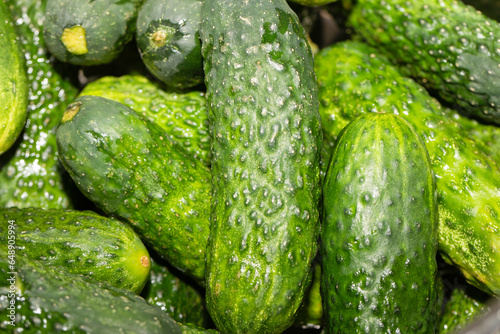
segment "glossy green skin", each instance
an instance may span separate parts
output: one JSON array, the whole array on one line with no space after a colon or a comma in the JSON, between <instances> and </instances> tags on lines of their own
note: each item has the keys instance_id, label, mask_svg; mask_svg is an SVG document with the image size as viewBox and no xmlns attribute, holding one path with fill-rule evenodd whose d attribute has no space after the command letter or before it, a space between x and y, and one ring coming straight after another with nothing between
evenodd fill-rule
<instances>
[{"instance_id":1,"label":"glossy green skin","mask_svg":"<svg viewBox=\"0 0 500 334\"><path fill-rule=\"evenodd\" d=\"M375 49L365 44L353 42L343 42L322 51L317 55L315 61L319 87L320 109L325 137L332 141L346 124L357 115L368 112L384 112L397 113L411 123L426 143L437 182L439 215L439 248L444 258L459 268L470 283L489 293L500 294L500 261L497 249L500 247L500 239L497 231L500 227L500 205L498 201L498 192L500 188L500 171L493 161L485 154L479 150L476 144L456 122L447 117L447 113L432 99L414 99L422 95L423 89L412 80L404 77L390 63L387 59L377 54Z\"/></svg>"},{"instance_id":2,"label":"glossy green skin","mask_svg":"<svg viewBox=\"0 0 500 334\"><path fill-rule=\"evenodd\" d=\"M134 35L136 19L142 0L98 0L81 0L77 1L67 0L47 0L43 33L48 48L52 54L61 61L77 65L89 66L108 63L115 59L123 50L126 44L131 41ZM70 53L61 41L63 29L78 26L84 27L88 53L81 55Z\"/></svg>"},{"instance_id":3,"label":"glossy green skin","mask_svg":"<svg viewBox=\"0 0 500 334\"><path fill-rule=\"evenodd\" d=\"M454 289L445 305L442 318L440 324L438 334L455 333L459 330L464 328L468 325L472 324L477 318L487 313L490 309L489 304L489 296L484 294L479 293L469 286L469 287L460 288L460 287Z\"/></svg>"},{"instance_id":4,"label":"glossy green skin","mask_svg":"<svg viewBox=\"0 0 500 334\"><path fill-rule=\"evenodd\" d=\"M208 125L208 116L205 96L203 92L195 91L183 93L170 92L163 89L155 83L140 75L126 75L119 77L109 76L101 78L86 85L79 96L88 95L99 96L122 103L145 117L161 126L173 139L181 143L185 150L194 157L203 162L206 166L210 166L210 139Z\"/></svg>"},{"instance_id":5,"label":"glossy green skin","mask_svg":"<svg viewBox=\"0 0 500 334\"><path fill-rule=\"evenodd\" d=\"M205 263L205 251L209 230L210 198L210 172L208 168L192 158L158 126L118 102L95 96L81 96L68 106L67 112L73 110L78 111L74 117L60 123L57 132L58 149L62 163L81 191L107 214L128 222L145 242L174 266L202 281L204 277Z\"/></svg>"},{"instance_id":6,"label":"glossy green skin","mask_svg":"<svg viewBox=\"0 0 500 334\"><path fill-rule=\"evenodd\" d=\"M208 327L211 322L205 303L204 290L184 278L180 277L173 272L168 267L157 262L157 260L152 262L149 282L142 294L148 303L159 307L175 320L180 323L185 324L189 323L201 327Z\"/></svg>"},{"instance_id":7,"label":"glossy green skin","mask_svg":"<svg viewBox=\"0 0 500 334\"><path fill-rule=\"evenodd\" d=\"M2 1L0 5L0 46L2 51L0 54L0 87L0 155L8 150L14 143L23 129L27 114L28 94L28 81L23 54L21 51L17 34L14 27L9 9L6 2Z\"/></svg>"},{"instance_id":8,"label":"glossy green skin","mask_svg":"<svg viewBox=\"0 0 500 334\"><path fill-rule=\"evenodd\" d=\"M73 206L72 197L68 185L63 176L64 171L58 160L55 133L55 129L60 120L69 100L73 99L77 92L76 88L61 74L66 72L65 68L54 62L46 49L41 29L44 21L45 0L6 0L11 10L25 57L29 83L29 99L27 120L21 137L14 147L3 155L0 160L0 207L31 207L54 208L69 208Z\"/></svg>"},{"instance_id":9,"label":"glossy green skin","mask_svg":"<svg viewBox=\"0 0 500 334\"><path fill-rule=\"evenodd\" d=\"M434 177L425 145L413 127L402 118L391 113L366 113L352 120L341 132L333 150L323 188L323 207L320 250L322 262L321 290L325 316L325 333L435 333L438 312L437 265L436 259L438 223L437 196Z\"/></svg>"},{"instance_id":10,"label":"glossy green skin","mask_svg":"<svg viewBox=\"0 0 500 334\"><path fill-rule=\"evenodd\" d=\"M128 290L118 288L102 283L95 283L83 276L72 274L60 268L47 267L37 262L16 260L15 269L15 286L19 289L14 298L8 298L11 293L10 281L12 269L3 255L0 259L0 314L1 319L0 329L9 333L107 333L148 334L161 333L182 334L181 330L177 323L160 309L147 304L144 300ZM17 318L12 327L9 308L13 299L17 308L15 312Z\"/></svg>"},{"instance_id":11,"label":"glossy green skin","mask_svg":"<svg viewBox=\"0 0 500 334\"><path fill-rule=\"evenodd\" d=\"M201 327L199 327L195 325L189 324L185 324L187 325L181 325L182 333L185 334L215 334L219 333L219 332L213 329L205 329Z\"/></svg>"},{"instance_id":12,"label":"glossy green skin","mask_svg":"<svg viewBox=\"0 0 500 334\"><path fill-rule=\"evenodd\" d=\"M136 37L137 45L142 57L143 62L153 75L170 87L178 89L184 89L203 84L203 68L201 50L201 42L199 34L202 0L145 0L139 12L137 20ZM165 36L159 39L158 35Z\"/></svg>"},{"instance_id":13,"label":"glossy green skin","mask_svg":"<svg viewBox=\"0 0 500 334\"><path fill-rule=\"evenodd\" d=\"M149 254L139 237L126 225L118 221L103 217L90 211L82 211L55 209L43 209L37 208L23 209L12 208L8 209L0 209L0 240L4 245L8 244L10 220L16 225L15 234L15 248L16 256L24 256L38 261L45 266L62 266L72 273L85 275L96 281L106 282L111 285L138 293L142 290L147 280L150 268Z\"/></svg>"},{"instance_id":14,"label":"glossy green skin","mask_svg":"<svg viewBox=\"0 0 500 334\"><path fill-rule=\"evenodd\" d=\"M484 121L500 124L500 56L498 38L500 34L500 23L488 18L473 8L465 5L461 1L447 0L387 0L381 1L359 0L350 17L350 22L355 31L365 38L370 43L399 63L403 72L416 79L427 88L436 92L444 100L462 113Z\"/></svg>"},{"instance_id":15,"label":"glossy green skin","mask_svg":"<svg viewBox=\"0 0 500 334\"><path fill-rule=\"evenodd\" d=\"M317 250L320 187L319 182L319 153L322 141L313 60L304 31L295 15L284 0L271 1L245 2L238 0L206 0L202 8L201 32L212 144L212 207L210 240L207 249L207 302L209 311L218 329L225 333L280 333L292 324L305 293L309 287L311 275L311 264Z\"/></svg>"}]
</instances>

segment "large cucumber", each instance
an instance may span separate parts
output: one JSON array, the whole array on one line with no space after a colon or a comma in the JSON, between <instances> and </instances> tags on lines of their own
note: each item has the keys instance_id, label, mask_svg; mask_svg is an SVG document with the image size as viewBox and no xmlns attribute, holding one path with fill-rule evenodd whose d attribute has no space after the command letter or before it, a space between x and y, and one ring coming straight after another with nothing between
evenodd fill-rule
<instances>
[{"instance_id":1,"label":"large cucumber","mask_svg":"<svg viewBox=\"0 0 500 334\"><path fill-rule=\"evenodd\" d=\"M151 265L148 252L139 238L130 228L119 221L103 217L90 211L83 211L33 208L27 209L9 208L11 209L0 209L0 241L5 247L9 244L16 256L24 256L38 261L46 266L56 266L63 267L72 273L85 275L95 281L106 282L111 285L138 293L142 290L147 280Z\"/></svg>"},{"instance_id":2,"label":"large cucumber","mask_svg":"<svg viewBox=\"0 0 500 334\"><path fill-rule=\"evenodd\" d=\"M380 1L358 0L350 17L350 22L354 29L370 43L399 63L402 70L436 93L446 102L453 105L463 113L482 120L500 125L500 53L499 49L500 23L487 17L473 8L465 5L462 1L450 0L386 0Z\"/></svg>"},{"instance_id":3,"label":"large cucumber","mask_svg":"<svg viewBox=\"0 0 500 334\"><path fill-rule=\"evenodd\" d=\"M322 269L321 290L325 313L325 333L432 333L437 329L438 309L437 264L436 260L438 221L437 198L434 176L426 147L414 128L401 117L388 113L366 113L354 119L342 131L333 150L324 184L321 241Z\"/></svg>"},{"instance_id":4,"label":"large cucumber","mask_svg":"<svg viewBox=\"0 0 500 334\"><path fill-rule=\"evenodd\" d=\"M70 71L53 60L46 49L45 41L42 32L46 0L7 0L19 37L19 43L22 47L26 63L29 85L29 95L28 114L26 124L20 140L7 152L0 158L0 207L32 207L55 208L69 208L73 206L72 197L63 176L64 170L58 161L55 134L55 128L60 120L68 102L74 98L77 91L66 76Z\"/></svg>"},{"instance_id":5,"label":"large cucumber","mask_svg":"<svg viewBox=\"0 0 500 334\"><path fill-rule=\"evenodd\" d=\"M335 138L344 126L357 115L368 112L384 112L398 114L412 124L426 143L436 178L438 194L439 220L439 248L444 258L458 267L471 283L489 293L500 294L500 238L497 232L500 228L500 171L497 165L489 158L457 123L451 119L435 101L422 94L422 88L411 79L403 77L397 69L384 57L377 54L377 50L363 43L351 42L342 42L323 50L316 56L316 71L319 83L320 109L326 138Z\"/></svg>"},{"instance_id":6,"label":"large cucumber","mask_svg":"<svg viewBox=\"0 0 500 334\"><path fill-rule=\"evenodd\" d=\"M8 150L14 143L23 129L27 115L28 93L28 81L24 58L20 48L19 40L12 21L11 14L5 1L1 1L0 6L0 48L2 51L0 54L0 116L0 155Z\"/></svg>"},{"instance_id":7,"label":"large cucumber","mask_svg":"<svg viewBox=\"0 0 500 334\"><path fill-rule=\"evenodd\" d=\"M190 156L158 126L120 103L97 96L81 96L69 105L57 130L58 149L62 163L81 191L107 214L117 217L131 224L143 240L174 266L203 282L205 267L205 251L209 230L210 190L210 172L208 168Z\"/></svg>"},{"instance_id":8,"label":"large cucumber","mask_svg":"<svg viewBox=\"0 0 500 334\"><path fill-rule=\"evenodd\" d=\"M241 333L279 333L292 324L310 282L312 261L316 254L319 216L318 207L320 191L319 160L322 138L318 110L317 89L312 56L305 33L296 16L284 0L241 1L237 0L206 0L202 7L201 35L212 142L212 209L210 238L207 250L207 302L209 311L216 325L222 332Z\"/></svg>"}]
</instances>

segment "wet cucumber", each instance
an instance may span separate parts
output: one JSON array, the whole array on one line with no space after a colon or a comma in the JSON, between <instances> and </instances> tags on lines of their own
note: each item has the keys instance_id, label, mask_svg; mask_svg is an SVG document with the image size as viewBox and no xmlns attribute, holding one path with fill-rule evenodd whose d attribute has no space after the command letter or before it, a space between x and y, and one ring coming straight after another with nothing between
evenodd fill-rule
<instances>
[{"instance_id":1,"label":"wet cucumber","mask_svg":"<svg viewBox=\"0 0 500 334\"><path fill-rule=\"evenodd\" d=\"M201 50L201 42L199 34L201 7L203 0L185 0L181 1L171 0L146 0L140 8L137 20L136 41L143 61L152 74L168 86L177 89L185 89L199 85L203 83L203 70Z\"/></svg>"},{"instance_id":2,"label":"wet cucumber","mask_svg":"<svg viewBox=\"0 0 500 334\"><path fill-rule=\"evenodd\" d=\"M243 1L237 0L205 0L202 9L201 37L212 143L212 208L210 238L207 248L207 306L216 326L221 332L242 333L279 333L291 325L311 281L311 265L317 250L320 187L319 172L319 155L322 139L318 110L317 89L312 56L305 33L296 15L284 0Z\"/></svg>"},{"instance_id":3,"label":"wet cucumber","mask_svg":"<svg viewBox=\"0 0 500 334\"><path fill-rule=\"evenodd\" d=\"M321 252L322 266L321 289L325 315L325 333L433 333L437 326L438 314L437 265L436 259L437 247L438 215L434 175L425 145L413 127L402 118L390 113L366 113L352 120L340 133L332 154L324 184L321 238Z\"/></svg>"},{"instance_id":4,"label":"wet cucumber","mask_svg":"<svg viewBox=\"0 0 500 334\"><path fill-rule=\"evenodd\" d=\"M498 39L500 35L500 23L487 17L473 8L455 0L386 0L382 1L358 0L350 17L350 22L355 31L367 41L401 65L402 71L415 79L462 113L484 121L500 125L500 51L498 45Z\"/></svg>"},{"instance_id":5,"label":"wet cucumber","mask_svg":"<svg viewBox=\"0 0 500 334\"><path fill-rule=\"evenodd\" d=\"M108 63L115 59L123 50L125 46L133 38L138 10L142 0L102 0L98 1L90 0L81 0L77 1L67 0L47 0L43 33L48 48L53 55L61 61L73 64L88 66Z\"/></svg>"},{"instance_id":6,"label":"wet cucumber","mask_svg":"<svg viewBox=\"0 0 500 334\"><path fill-rule=\"evenodd\" d=\"M210 172L208 168L190 156L158 126L120 103L97 96L81 96L69 105L57 130L58 151L63 165L82 192L107 214L118 218L130 224L145 243L151 247L162 257L181 270L203 282L205 267L205 251L209 230L210 190Z\"/></svg>"},{"instance_id":7,"label":"wet cucumber","mask_svg":"<svg viewBox=\"0 0 500 334\"><path fill-rule=\"evenodd\" d=\"M27 209L10 208L12 209L0 209L0 240L3 245L7 245L10 236L11 222L15 227L13 235L15 239L14 250L16 256L24 256L38 261L45 266L56 266L63 267L72 273L85 275L95 281L106 282L111 285L138 293L142 290L147 280L150 268L150 260L148 252L139 238L129 227L118 221L103 217L90 211L83 211L33 208Z\"/></svg>"},{"instance_id":8,"label":"wet cucumber","mask_svg":"<svg viewBox=\"0 0 500 334\"><path fill-rule=\"evenodd\" d=\"M161 127L175 140L181 143L186 151L210 167L210 140L208 126L208 116L204 92L194 91L181 93L166 91L154 82L141 75L125 75L120 77L106 76L87 84L81 92L79 96L88 95L99 96L122 103Z\"/></svg>"},{"instance_id":9,"label":"wet cucumber","mask_svg":"<svg viewBox=\"0 0 500 334\"><path fill-rule=\"evenodd\" d=\"M470 283L491 294L500 294L500 259L497 251L500 246L500 239L496 231L500 228L500 204L498 200L498 192L500 188L500 172L497 165L485 154L480 150L476 144L460 126L435 105L435 100L422 98L422 88L412 80L401 76L400 72L384 57L378 54L377 50L363 43L351 42L343 42L322 50L316 57L316 72L318 77L320 108L325 136L332 140L348 122L359 114L376 111L398 114L413 125L425 142L431 158L432 166L436 179L438 194L439 220L439 249L445 260L459 268Z\"/></svg>"},{"instance_id":10,"label":"wet cucumber","mask_svg":"<svg viewBox=\"0 0 500 334\"><path fill-rule=\"evenodd\" d=\"M0 6L0 46L2 51L0 54L0 99L1 103L0 110L0 155L9 149L14 143L23 129L27 114L28 92L28 82L23 55L21 51L17 34L12 21L11 14L5 1L1 1Z\"/></svg>"},{"instance_id":11,"label":"wet cucumber","mask_svg":"<svg viewBox=\"0 0 500 334\"><path fill-rule=\"evenodd\" d=\"M0 258L0 290L2 294L0 301L0 330L5 333L124 333L137 334L141 333L156 334L181 334L182 332L178 324L160 309L147 304L144 299L127 290L118 288L102 283L95 283L83 276L69 273L63 269L45 266L35 261L16 261L14 275L6 257L2 254ZM14 311L10 309L14 305Z\"/></svg>"},{"instance_id":12,"label":"wet cucumber","mask_svg":"<svg viewBox=\"0 0 500 334\"><path fill-rule=\"evenodd\" d=\"M27 121L19 142L0 158L0 207L32 207L55 208L69 208L73 206L72 198L63 176L64 170L58 161L55 135L55 129L61 118L67 103L75 97L77 90L62 73L71 73L67 68L59 66L50 56L47 51L42 33L44 18L45 0L7 0L19 36L19 40L25 57L29 84L29 100Z\"/></svg>"}]
</instances>

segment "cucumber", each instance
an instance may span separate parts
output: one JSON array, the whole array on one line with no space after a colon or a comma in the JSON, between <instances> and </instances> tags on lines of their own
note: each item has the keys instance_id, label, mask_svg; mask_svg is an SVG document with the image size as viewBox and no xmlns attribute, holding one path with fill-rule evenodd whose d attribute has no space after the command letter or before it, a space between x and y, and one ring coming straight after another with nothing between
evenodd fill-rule
<instances>
[{"instance_id":1,"label":"cucumber","mask_svg":"<svg viewBox=\"0 0 500 334\"><path fill-rule=\"evenodd\" d=\"M382 1L358 0L350 17L350 23L354 29L358 33L367 41L399 63L402 71L415 79L427 88L435 92L443 100L464 114L482 121L500 125L500 54L498 44L500 33L500 23L487 17L473 8L455 0L386 0Z\"/></svg>"},{"instance_id":2,"label":"cucumber","mask_svg":"<svg viewBox=\"0 0 500 334\"><path fill-rule=\"evenodd\" d=\"M497 21L500 21L500 1L496 0L464 0L463 2L468 5L472 6L483 13L485 15Z\"/></svg>"},{"instance_id":3,"label":"cucumber","mask_svg":"<svg viewBox=\"0 0 500 334\"><path fill-rule=\"evenodd\" d=\"M210 190L210 172L208 168L192 158L158 126L118 102L95 96L81 96L69 105L57 130L58 151L63 165L80 190L105 213L129 223L145 243L151 247L163 258L182 271L194 277L203 283L205 267L205 251L209 230Z\"/></svg>"},{"instance_id":4,"label":"cucumber","mask_svg":"<svg viewBox=\"0 0 500 334\"><path fill-rule=\"evenodd\" d=\"M365 44L351 41L338 43L321 51L316 57L316 72L318 76L320 107L325 137L331 140L337 136L343 126L359 114L370 112L384 112L398 114L412 124L426 143L436 178L438 194L439 220L439 250L445 260L459 268L470 283L490 294L500 295L500 260L497 249L500 245L500 239L496 231L500 228L500 204L497 199L500 186L500 170L490 157L483 153L458 123L447 117L447 113L432 99L422 93L423 89L412 80L401 75L388 59L377 53L376 49Z\"/></svg>"},{"instance_id":5,"label":"cucumber","mask_svg":"<svg viewBox=\"0 0 500 334\"><path fill-rule=\"evenodd\" d=\"M75 206L74 199L79 199L78 193L71 191L70 183L64 177L64 171L58 160L55 136L55 128L59 122L67 104L76 96L77 90L66 75L73 73L68 67L62 66L53 60L46 49L42 31L42 27L44 22L45 0L7 0L18 34L21 47L25 58L29 83L29 99L27 120L19 142L3 155L0 163L0 207L15 207L70 208Z\"/></svg>"},{"instance_id":6,"label":"cucumber","mask_svg":"<svg viewBox=\"0 0 500 334\"><path fill-rule=\"evenodd\" d=\"M212 145L212 207L210 236L207 248L206 295L208 309L216 326L221 332L240 333L279 333L291 325L311 281L311 265L317 251L320 185L319 172L319 155L322 139L318 110L317 89L312 56L305 33L296 15L284 0L268 0L248 2L237 0L205 0L202 9L201 33Z\"/></svg>"},{"instance_id":7,"label":"cucumber","mask_svg":"<svg viewBox=\"0 0 500 334\"><path fill-rule=\"evenodd\" d=\"M436 331L438 310L437 264L436 260L438 221L437 198L434 176L426 147L414 128L401 117L388 113L366 113L355 118L342 130L334 147L324 183L321 240L321 251L322 265L321 290L325 316L325 333L431 333Z\"/></svg>"},{"instance_id":8,"label":"cucumber","mask_svg":"<svg viewBox=\"0 0 500 334\"><path fill-rule=\"evenodd\" d=\"M294 323L292 328L300 328L305 330L309 329L320 330L323 326L323 311L321 294L320 290L321 278L321 265L318 261L313 264L313 276L311 285L303 301L303 304Z\"/></svg>"},{"instance_id":9,"label":"cucumber","mask_svg":"<svg viewBox=\"0 0 500 334\"><path fill-rule=\"evenodd\" d=\"M115 59L123 50L126 44L131 41L134 35L137 14L142 0L102 0L98 1L90 0L81 0L77 1L67 0L47 0L43 33L48 49L55 57L61 61L77 65L88 66L108 63Z\"/></svg>"},{"instance_id":10,"label":"cucumber","mask_svg":"<svg viewBox=\"0 0 500 334\"><path fill-rule=\"evenodd\" d=\"M151 73L169 87L180 90L193 87L203 83L203 70L201 50L201 43L199 32L202 0L185 0L181 1L171 0L145 0L138 14L136 33L137 45L144 63Z\"/></svg>"},{"instance_id":11,"label":"cucumber","mask_svg":"<svg viewBox=\"0 0 500 334\"><path fill-rule=\"evenodd\" d=\"M75 333L146 333L150 334L159 333L181 334L182 332L178 324L160 309L147 304L145 300L128 290L118 288L102 283L91 282L87 277L69 273L62 268L48 267L34 261L16 259L15 274L10 267L9 260L4 256L0 256L0 290L3 298L0 299L0 330L9 333L58 333L62 332Z\"/></svg>"},{"instance_id":12,"label":"cucumber","mask_svg":"<svg viewBox=\"0 0 500 334\"><path fill-rule=\"evenodd\" d=\"M211 320L207 310L205 301L204 290L187 278L180 275L174 270L167 265L154 260L152 262L149 281L145 288L141 294L149 304L158 306L177 322L184 324L191 324L203 328L208 328L211 324Z\"/></svg>"},{"instance_id":13,"label":"cucumber","mask_svg":"<svg viewBox=\"0 0 500 334\"><path fill-rule=\"evenodd\" d=\"M129 227L118 221L103 217L90 211L81 211L54 209L42 209L38 208L22 209L13 208L9 209L0 209L0 240L4 246L8 244L11 226L15 226L13 235L15 239L14 250L17 256L24 256L38 261L45 266L58 266L63 267L72 273L89 276L92 280L106 282L114 286L130 290L136 293L140 292L146 283L150 269L150 258L147 250L139 238Z\"/></svg>"},{"instance_id":14,"label":"cucumber","mask_svg":"<svg viewBox=\"0 0 500 334\"><path fill-rule=\"evenodd\" d=\"M124 75L119 77L109 76L103 77L86 85L79 96L88 95L99 96L122 103L163 128L172 138L180 143L188 153L210 167L210 140L208 126L208 116L205 95L202 91L193 91L182 93L167 91L154 82L141 75Z\"/></svg>"},{"instance_id":15,"label":"cucumber","mask_svg":"<svg viewBox=\"0 0 500 334\"><path fill-rule=\"evenodd\" d=\"M2 51L0 54L0 64L2 64L0 71L0 100L2 104L0 108L0 155L9 149L14 143L20 134L24 126L27 114L28 94L28 81L24 58L19 45L19 40L12 21L11 14L6 3L3 0L0 4L0 44Z\"/></svg>"}]
</instances>

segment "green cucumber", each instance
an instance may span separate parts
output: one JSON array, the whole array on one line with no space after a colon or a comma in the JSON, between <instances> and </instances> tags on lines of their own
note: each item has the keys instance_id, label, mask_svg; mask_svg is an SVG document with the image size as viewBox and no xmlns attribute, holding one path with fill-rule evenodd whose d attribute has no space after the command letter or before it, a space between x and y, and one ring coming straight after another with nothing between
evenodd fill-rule
<instances>
[{"instance_id":1,"label":"green cucumber","mask_svg":"<svg viewBox=\"0 0 500 334\"><path fill-rule=\"evenodd\" d=\"M197 91L178 93L163 90L159 85L143 76L139 75L124 75L119 77L107 76L87 84L81 92L79 96L88 95L99 96L122 103L161 127L175 140L181 143L187 152L204 163L205 165L210 166L210 140L208 126L208 116L205 97L203 92Z\"/></svg>"},{"instance_id":2,"label":"green cucumber","mask_svg":"<svg viewBox=\"0 0 500 334\"><path fill-rule=\"evenodd\" d=\"M42 209L38 208L22 209L13 208L9 209L0 209L0 241L7 246L10 235L14 236L15 243L13 248L17 256L24 256L38 261L45 266L58 266L63 267L72 273L89 276L92 280L106 282L114 286L130 290L136 293L140 292L146 283L150 268L150 260L148 252L139 238L129 227L118 221L103 217L90 211L81 211L54 209ZM14 228L13 233L9 231Z\"/></svg>"},{"instance_id":3,"label":"green cucumber","mask_svg":"<svg viewBox=\"0 0 500 334\"><path fill-rule=\"evenodd\" d=\"M459 330L462 329L471 324L477 319L491 310L489 303L490 303L490 296L468 285L466 285L453 289L444 307L443 314L440 324L438 334L455 333Z\"/></svg>"},{"instance_id":4,"label":"green cucumber","mask_svg":"<svg viewBox=\"0 0 500 334\"><path fill-rule=\"evenodd\" d=\"M107 64L116 58L123 50L126 44L132 40L134 34L137 15L142 0L102 0L98 1L90 0L81 0L77 1L67 0L47 0L43 33L49 51L59 60L73 64L86 66L102 64Z\"/></svg>"},{"instance_id":5,"label":"green cucumber","mask_svg":"<svg viewBox=\"0 0 500 334\"><path fill-rule=\"evenodd\" d=\"M83 276L69 273L62 268L48 267L34 261L15 259L15 270L11 269L10 260L4 256L0 256L0 290L2 294L0 301L0 330L7 333L125 333L134 334L145 333L152 334L157 333L182 334L181 329L175 321L158 308L147 304L144 299L127 290L114 287L104 283L96 283Z\"/></svg>"},{"instance_id":6,"label":"green cucumber","mask_svg":"<svg viewBox=\"0 0 500 334\"><path fill-rule=\"evenodd\" d=\"M485 15L497 21L500 21L500 1L496 0L463 0L464 3L468 5L472 6L483 13Z\"/></svg>"},{"instance_id":7,"label":"green cucumber","mask_svg":"<svg viewBox=\"0 0 500 334\"><path fill-rule=\"evenodd\" d=\"M210 172L208 168L190 156L158 126L120 103L97 96L81 96L69 105L57 130L58 151L63 165L80 190L92 201L107 214L123 220L131 225L147 245L151 247L162 257L181 270L203 282L205 267L205 251L209 230L210 190Z\"/></svg>"},{"instance_id":8,"label":"green cucumber","mask_svg":"<svg viewBox=\"0 0 500 334\"><path fill-rule=\"evenodd\" d=\"M149 282L141 294L149 304L158 306L177 322L184 324L192 324L204 328L211 326L211 320L206 307L204 294L204 290L187 278L180 275L166 265L152 260Z\"/></svg>"},{"instance_id":9,"label":"green cucumber","mask_svg":"<svg viewBox=\"0 0 500 334\"><path fill-rule=\"evenodd\" d=\"M26 63L29 85L29 100L27 121L20 139L0 160L0 207L31 207L54 208L68 208L73 207L72 194L64 177L64 171L58 160L55 136L55 129L60 120L68 102L76 96L77 90L64 74L73 73L68 68L54 62L47 51L42 33L42 27L44 22L45 0L7 0L19 37L19 43L22 47Z\"/></svg>"},{"instance_id":10,"label":"green cucumber","mask_svg":"<svg viewBox=\"0 0 500 334\"><path fill-rule=\"evenodd\" d=\"M347 123L359 114L376 111L398 114L412 124L426 142L436 179L438 194L439 220L439 249L445 260L459 268L470 283L490 294L500 295L500 260L499 256L500 238L496 231L500 228L500 204L498 200L500 185L500 170L490 157L483 153L457 122L449 118L445 110L433 99L423 93L423 88L410 79L402 76L389 60L378 54L376 49L365 44L350 41L338 43L321 51L316 57L316 72L318 76L320 111L325 138L333 140Z\"/></svg>"},{"instance_id":11,"label":"green cucumber","mask_svg":"<svg viewBox=\"0 0 500 334\"><path fill-rule=\"evenodd\" d=\"M203 70L201 50L201 41L199 36L200 18L202 0L185 0L181 1L171 0L145 0L139 11L137 20L136 37L137 45L144 63L153 75L171 88L182 89L194 87L203 83Z\"/></svg>"},{"instance_id":12,"label":"green cucumber","mask_svg":"<svg viewBox=\"0 0 500 334\"><path fill-rule=\"evenodd\" d=\"M325 315L325 333L435 333L438 318L437 253L438 212L435 182L428 153L424 143L411 124L400 117L390 113L366 113L355 118L342 130L334 147L324 183L321 240L321 252L322 266L321 289Z\"/></svg>"},{"instance_id":13,"label":"green cucumber","mask_svg":"<svg viewBox=\"0 0 500 334\"><path fill-rule=\"evenodd\" d=\"M427 88L436 92L442 100L453 106L462 113L486 122L490 122L500 125L500 52L498 44L500 33L500 23L487 17L473 8L455 0L386 0L382 1L358 0L350 17L350 23L356 32L360 34L367 41L400 64L403 72L414 78Z\"/></svg>"},{"instance_id":14,"label":"green cucumber","mask_svg":"<svg viewBox=\"0 0 500 334\"><path fill-rule=\"evenodd\" d=\"M0 87L0 99L1 103L0 112L0 155L9 149L14 143L20 134L24 126L27 114L28 94L28 81L24 58L20 48L18 37L14 27L9 9L6 2L0 2L0 9L0 47L2 51L0 54Z\"/></svg>"},{"instance_id":15,"label":"green cucumber","mask_svg":"<svg viewBox=\"0 0 500 334\"><path fill-rule=\"evenodd\" d=\"M216 326L221 332L242 333L278 333L291 326L311 281L312 263L317 251L320 185L319 170L319 155L322 139L318 109L317 88L312 55L305 33L296 15L284 0L268 0L248 2L237 0L205 0L202 9L201 33L212 145L212 208L210 237L207 249L207 306Z\"/></svg>"},{"instance_id":16,"label":"green cucumber","mask_svg":"<svg viewBox=\"0 0 500 334\"><path fill-rule=\"evenodd\" d=\"M308 292L304 298L303 304L293 325L294 328L311 329L319 330L323 325L323 309L320 289L321 279L321 264L315 261L314 265L312 282Z\"/></svg>"}]
</instances>

